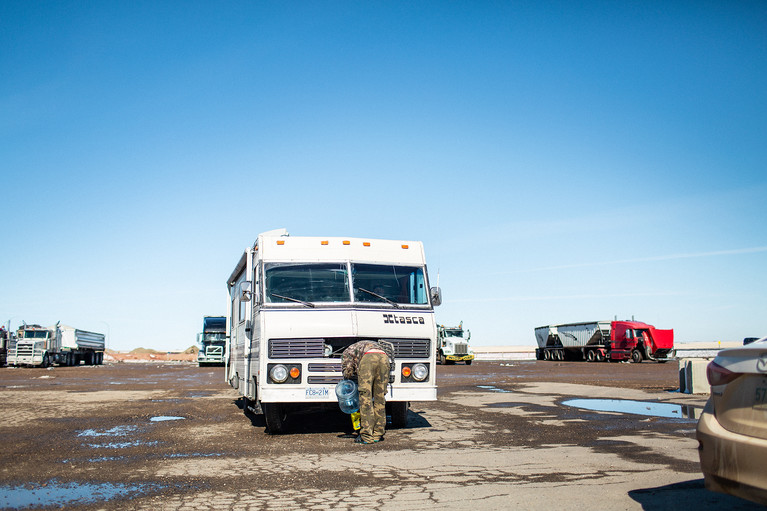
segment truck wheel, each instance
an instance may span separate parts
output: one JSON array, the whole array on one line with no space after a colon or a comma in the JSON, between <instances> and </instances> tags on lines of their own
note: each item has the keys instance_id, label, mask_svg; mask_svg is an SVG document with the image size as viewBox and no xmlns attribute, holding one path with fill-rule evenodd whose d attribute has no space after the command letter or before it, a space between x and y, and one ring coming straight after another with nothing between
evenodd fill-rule
<instances>
[{"instance_id":1,"label":"truck wheel","mask_svg":"<svg viewBox=\"0 0 767 511\"><path fill-rule=\"evenodd\" d=\"M634 363L641 363L643 359L641 352L638 350L633 350L631 354L631 361Z\"/></svg>"},{"instance_id":2,"label":"truck wheel","mask_svg":"<svg viewBox=\"0 0 767 511\"><path fill-rule=\"evenodd\" d=\"M550 350L546 349L544 352L543 359L547 361L551 359Z\"/></svg>"},{"instance_id":3,"label":"truck wheel","mask_svg":"<svg viewBox=\"0 0 767 511\"><path fill-rule=\"evenodd\" d=\"M279 403L262 403L261 405L265 420L266 423L267 433L271 435L280 434L284 432L286 428L287 418L287 414L283 405Z\"/></svg>"},{"instance_id":4,"label":"truck wheel","mask_svg":"<svg viewBox=\"0 0 767 511\"><path fill-rule=\"evenodd\" d=\"M586 360L589 362L594 362L595 360L595 354L594 350L589 350L586 355Z\"/></svg>"},{"instance_id":5,"label":"truck wheel","mask_svg":"<svg viewBox=\"0 0 767 511\"><path fill-rule=\"evenodd\" d=\"M43 357L41 367L46 368L50 366L50 360L48 355L46 352Z\"/></svg>"},{"instance_id":6,"label":"truck wheel","mask_svg":"<svg viewBox=\"0 0 767 511\"><path fill-rule=\"evenodd\" d=\"M595 355L595 359L597 362L601 362L605 360L604 354L600 351L596 351Z\"/></svg>"},{"instance_id":7,"label":"truck wheel","mask_svg":"<svg viewBox=\"0 0 767 511\"><path fill-rule=\"evenodd\" d=\"M405 402L391 402L387 404L387 408L389 408L391 419L391 424L392 428L403 428L407 427L409 402L403 401Z\"/></svg>"},{"instance_id":8,"label":"truck wheel","mask_svg":"<svg viewBox=\"0 0 767 511\"><path fill-rule=\"evenodd\" d=\"M472 364L472 360L466 360L465 363L466 365L470 365Z\"/></svg>"}]
</instances>

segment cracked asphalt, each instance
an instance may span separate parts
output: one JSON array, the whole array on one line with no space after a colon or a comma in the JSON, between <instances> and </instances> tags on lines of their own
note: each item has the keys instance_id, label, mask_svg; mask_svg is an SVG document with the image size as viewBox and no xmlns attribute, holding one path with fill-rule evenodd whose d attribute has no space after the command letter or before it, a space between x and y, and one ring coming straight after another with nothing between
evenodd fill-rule
<instances>
[{"instance_id":1,"label":"cracked asphalt","mask_svg":"<svg viewBox=\"0 0 767 511\"><path fill-rule=\"evenodd\" d=\"M350 419L339 411L310 410L292 415L290 432L279 436L266 435L262 415L243 410L237 395L223 380L223 368L201 368L189 363L122 363L91 367L0 368L0 398L3 404L0 461L0 509L44 508L137 510L302 509L392 510L397 509L627 509L687 509L693 501L697 510L744 510L764 508L736 498L704 489L695 440L696 415L704 405L707 397L679 394L676 363L619 364L574 362L506 361L437 367L439 401L412 404L407 428L388 430L383 443L357 446L350 437ZM563 403L578 398L640 402L640 412L592 411ZM651 404L678 405L679 413L670 417L653 415Z\"/></svg>"}]
</instances>

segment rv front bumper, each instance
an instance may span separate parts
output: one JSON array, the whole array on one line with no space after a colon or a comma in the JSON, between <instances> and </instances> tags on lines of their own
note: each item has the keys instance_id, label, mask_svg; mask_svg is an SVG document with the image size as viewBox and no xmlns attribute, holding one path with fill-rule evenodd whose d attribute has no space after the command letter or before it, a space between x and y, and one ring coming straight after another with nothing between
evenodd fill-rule
<instances>
[{"instance_id":1,"label":"rv front bumper","mask_svg":"<svg viewBox=\"0 0 767 511\"><path fill-rule=\"evenodd\" d=\"M260 402L275 403L337 403L337 398L335 392L335 386L321 385L309 386L281 385L271 385L259 387L260 394L259 398ZM390 385L385 397L386 401L437 401L437 391L436 386L398 386L394 387Z\"/></svg>"}]
</instances>

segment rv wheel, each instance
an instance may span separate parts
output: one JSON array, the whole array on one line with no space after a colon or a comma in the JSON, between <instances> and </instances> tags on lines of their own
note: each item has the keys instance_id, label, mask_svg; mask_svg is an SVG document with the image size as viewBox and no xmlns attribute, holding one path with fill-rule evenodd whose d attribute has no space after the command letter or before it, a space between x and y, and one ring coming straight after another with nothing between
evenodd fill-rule
<instances>
[{"instance_id":1,"label":"rv wheel","mask_svg":"<svg viewBox=\"0 0 767 511\"><path fill-rule=\"evenodd\" d=\"M287 414L283 406L278 403L262 403L261 405L265 420L266 423L267 433L271 435L283 433L285 431L287 419Z\"/></svg>"},{"instance_id":2,"label":"rv wheel","mask_svg":"<svg viewBox=\"0 0 767 511\"><path fill-rule=\"evenodd\" d=\"M405 402L393 402L387 403L387 407L389 410L391 418L391 424L392 428L403 428L407 426L408 418L408 412L409 402L403 401Z\"/></svg>"}]
</instances>

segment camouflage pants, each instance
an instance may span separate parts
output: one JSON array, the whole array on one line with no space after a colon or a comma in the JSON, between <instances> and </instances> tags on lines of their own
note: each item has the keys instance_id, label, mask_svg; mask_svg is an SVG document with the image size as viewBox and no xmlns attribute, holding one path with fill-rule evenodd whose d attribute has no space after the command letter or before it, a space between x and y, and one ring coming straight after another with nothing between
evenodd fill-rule
<instances>
[{"instance_id":1,"label":"camouflage pants","mask_svg":"<svg viewBox=\"0 0 767 511\"><path fill-rule=\"evenodd\" d=\"M384 436L386 420L385 403L385 396L387 385L389 381L389 364L387 356L382 353L369 353L363 355L358 368L358 384L360 408L361 438L366 442L375 442Z\"/></svg>"}]
</instances>

